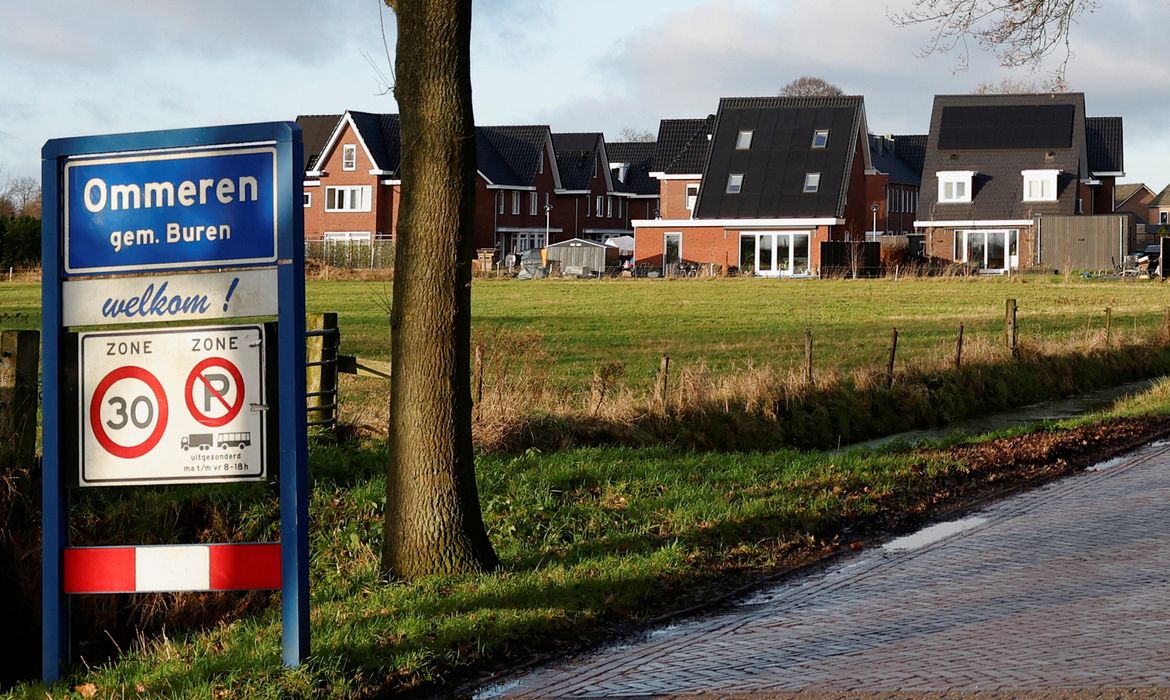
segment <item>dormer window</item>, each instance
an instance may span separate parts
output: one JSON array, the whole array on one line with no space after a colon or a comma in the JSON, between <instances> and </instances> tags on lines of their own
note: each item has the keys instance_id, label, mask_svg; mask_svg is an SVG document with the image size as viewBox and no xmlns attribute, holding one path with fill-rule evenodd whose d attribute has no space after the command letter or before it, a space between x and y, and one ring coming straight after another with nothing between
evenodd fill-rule
<instances>
[{"instance_id":1,"label":"dormer window","mask_svg":"<svg viewBox=\"0 0 1170 700\"><path fill-rule=\"evenodd\" d=\"M696 203L699 190L699 185L694 183L686 184L685 197L685 206L688 211L693 211Z\"/></svg>"},{"instance_id":2,"label":"dormer window","mask_svg":"<svg viewBox=\"0 0 1170 700\"><path fill-rule=\"evenodd\" d=\"M737 194L741 192L744 174L740 173L734 173L729 175L729 178L727 186L726 193L731 194Z\"/></svg>"},{"instance_id":3,"label":"dormer window","mask_svg":"<svg viewBox=\"0 0 1170 700\"><path fill-rule=\"evenodd\" d=\"M815 149L826 148L829 137L829 130L815 130L811 147Z\"/></svg>"},{"instance_id":4,"label":"dormer window","mask_svg":"<svg viewBox=\"0 0 1170 700\"><path fill-rule=\"evenodd\" d=\"M1027 170L1021 171L1023 179L1023 202L1057 202L1057 180L1058 170L1052 169L1050 170Z\"/></svg>"},{"instance_id":5,"label":"dormer window","mask_svg":"<svg viewBox=\"0 0 1170 700\"><path fill-rule=\"evenodd\" d=\"M749 150L751 146L753 134L753 130L740 130L738 133L736 145L736 150Z\"/></svg>"},{"instance_id":6,"label":"dormer window","mask_svg":"<svg viewBox=\"0 0 1170 700\"><path fill-rule=\"evenodd\" d=\"M343 145L343 171L354 171L356 168L356 144Z\"/></svg>"},{"instance_id":7,"label":"dormer window","mask_svg":"<svg viewBox=\"0 0 1170 700\"><path fill-rule=\"evenodd\" d=\"M972 182L975 171L944 171L936 173L938 182L938 202L943 203L970 203L972 195Z\"/></svg>"},{"instance_id":8,"label":"dormer window","mask_svg":"<svg viewBox=\"0 0 1170 700\"><path fill-rule=\"evenodd\" d=\"M821 173L817 172L815 173L806 173L806 177L804 182L803 191L805 193L816 193L819 189L819 184L821 177Z\"/></svg>"}]
</instances>

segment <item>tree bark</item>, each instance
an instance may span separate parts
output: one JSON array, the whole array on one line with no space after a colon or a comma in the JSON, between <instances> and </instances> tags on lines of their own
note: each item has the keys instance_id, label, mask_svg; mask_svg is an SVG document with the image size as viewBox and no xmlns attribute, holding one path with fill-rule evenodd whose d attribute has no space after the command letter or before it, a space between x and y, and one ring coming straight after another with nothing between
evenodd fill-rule
<instances>
[{"instance_id":1,"label":"tree bark","mask_svg":"<svg viewBox=\"0 0 1170 700\"><path fill-rule=\"evenodd\" d=\"M394 92L400 108L403 196L400 209L391 318L392 359L388 466L384 530L383 569L388 576L410 580L424 575L465 573L493 569L499 565L482 520L475 477L471 430L470 350L471 276L476 159L470 78L471 0L392 0L398 26Z\"/></svg>"}]
</instances>

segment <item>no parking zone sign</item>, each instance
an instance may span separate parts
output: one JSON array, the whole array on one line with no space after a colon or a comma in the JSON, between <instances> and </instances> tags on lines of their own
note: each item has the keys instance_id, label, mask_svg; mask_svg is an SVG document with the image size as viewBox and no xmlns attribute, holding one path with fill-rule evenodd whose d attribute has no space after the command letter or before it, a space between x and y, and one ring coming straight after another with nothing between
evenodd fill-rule
<instances>
[{"instance_id":1,"label":"no parking zone sign","mask_svg":"<svg viewBox=\"0 0 1170 700\"><path fill-rule=\"evenodd\" d=\"M259 324L127 332L93 332L80 335L79 482L81 486L162 484L263 479L266 475L266 418L264 330Z\"/></svg>"},{"instance_id":2,"label":"no parking zone sign","mask_svg":"<svg viewBox=\"0 0 1170 700\"><path fill-rule=\"evenodd\" d=\"M308 514L305 372L303 222L303 153L300 128L289 122L269 123L58 139L47 142L42 152L43 358L43 680L59 679L71 656L68 594L281 589L283 659L288 666L297 666L309 655ZM128 487L267 480L276 476L280 495L280 540L256 543L117 543L100 547L71 547L68 487Z\"/></svg>"}]
</instances>

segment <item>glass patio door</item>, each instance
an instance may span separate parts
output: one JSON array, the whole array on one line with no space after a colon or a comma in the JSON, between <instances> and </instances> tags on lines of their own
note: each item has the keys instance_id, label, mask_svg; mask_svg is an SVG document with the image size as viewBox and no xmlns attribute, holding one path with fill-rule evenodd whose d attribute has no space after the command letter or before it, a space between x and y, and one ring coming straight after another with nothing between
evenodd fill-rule
<instances>
[{"instance_id":1,"label":"glass patio door","mask_svg":"<svg viewBox=\"0 0 1170 700\"><path fill-rule=\"evenodd\" d=\"M1014 268L1018 268L1018 230L969 230L962 232L963 262L974 265L980 270L993 273L1002 273Z\"/></svg>"},{"instance_id":2,"label":"glass patio door","mask_svg":"<svg viewBox=\"0 0 1170 700\"><path fill-rule=\"evenodd\" d=\"M762 233L741 234L740 247L740 266L745 272L750 271L759 276L772 277L807 274L809 270L809 249L810 235L806 232L768 232Z\"/></svg>"}]
</instances>

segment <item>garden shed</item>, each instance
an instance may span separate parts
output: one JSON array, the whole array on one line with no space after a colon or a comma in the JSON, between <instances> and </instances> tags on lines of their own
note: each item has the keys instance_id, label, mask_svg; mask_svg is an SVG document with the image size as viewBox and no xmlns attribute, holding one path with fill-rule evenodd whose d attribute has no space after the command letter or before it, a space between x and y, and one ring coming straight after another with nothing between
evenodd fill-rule
<instances>
[{"instance_id":1,"label":"garden shed","mask_svg":"<svg viewBox=\"0 0 1170 700\"><path fill-rule=\"evenodd\" d=\"M550 266L558 266L562 274L568 276L583 275L588 276L603 272L608 268L616 268L619 264L619 252L617 248L588 240L575 238L547 246L547 256Z\"/></svg>"}]
</instances>

